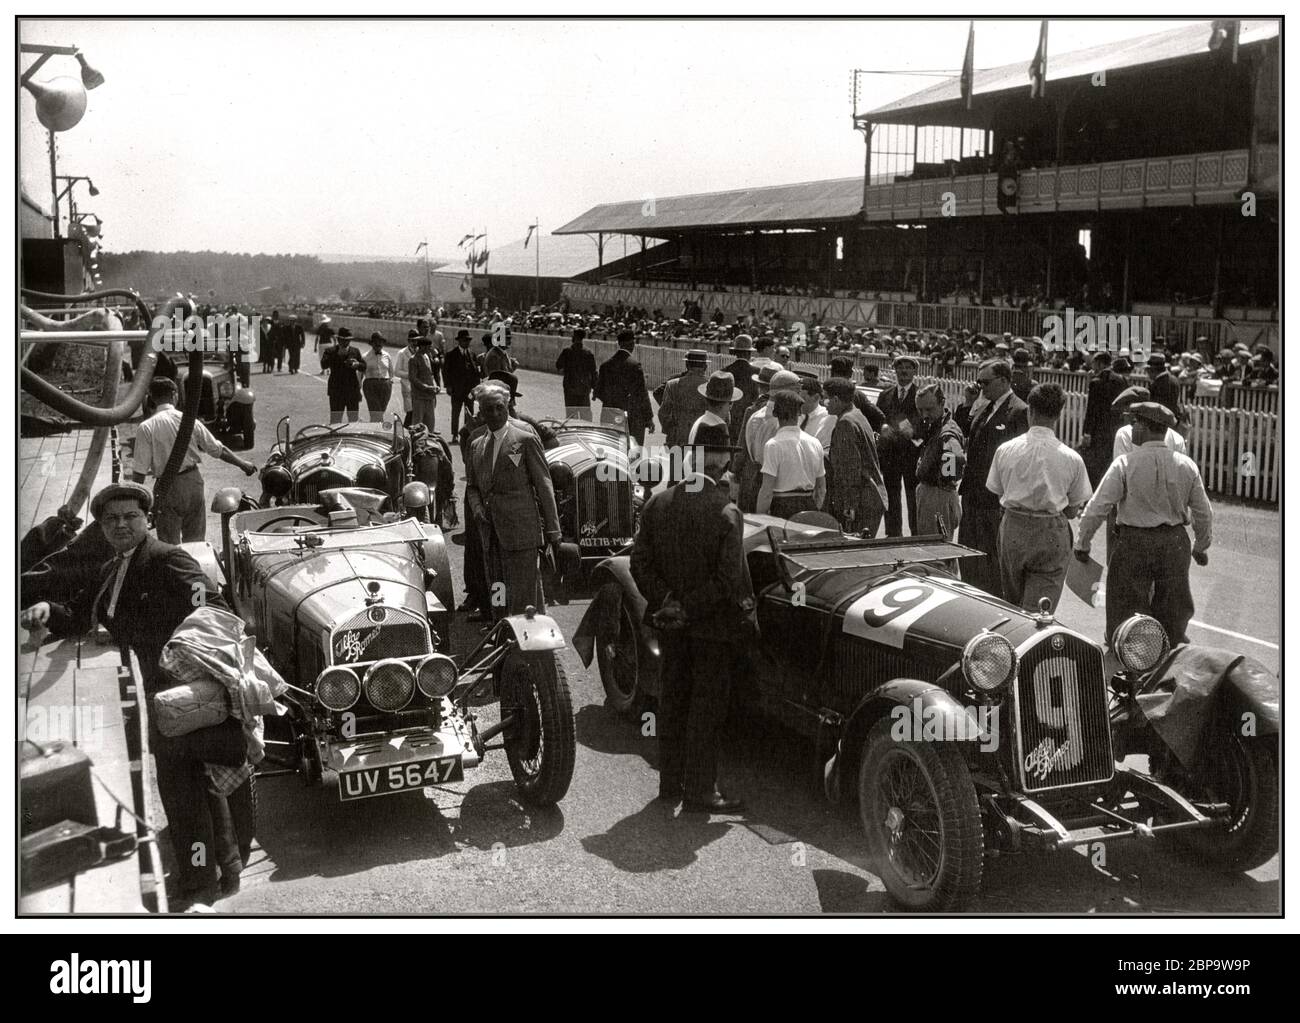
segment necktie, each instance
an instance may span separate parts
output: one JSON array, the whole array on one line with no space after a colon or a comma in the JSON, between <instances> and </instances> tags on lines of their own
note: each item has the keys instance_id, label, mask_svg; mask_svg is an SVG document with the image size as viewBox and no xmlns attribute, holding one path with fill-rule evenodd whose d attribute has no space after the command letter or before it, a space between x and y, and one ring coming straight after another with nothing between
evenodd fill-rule
<instances>
[{"instance_id":1,"label":"necktie","mask_svg":"<svg viewBox=\"0 0 1300 1023\"><path fill-rule=\"evenodd\" d=\"M112 591L105 617L112 618L115 610L125 572L127 561L124 555L117 555L110 564L109 569L92 603L91 614L92 631L99 625L99 608L102 600L111 587Z\"/></svg>"},{"instance_id":2,"label":"necktie","mask_svg":"<svg viewBox=\"0 0 1300 1023\"><path fill-rule=\"evenodd\" d=\"M497 439L495 433L489 432L489 443L487 451L487 457L489 472L490 473L494 470L495 464Z\"/></svg>"}]
</instances>

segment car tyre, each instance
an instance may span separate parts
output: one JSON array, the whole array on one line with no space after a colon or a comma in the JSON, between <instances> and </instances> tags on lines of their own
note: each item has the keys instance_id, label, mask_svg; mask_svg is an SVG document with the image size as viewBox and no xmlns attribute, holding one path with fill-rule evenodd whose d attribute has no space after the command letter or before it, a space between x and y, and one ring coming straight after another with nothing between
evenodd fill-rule
<instances>
[{"instance_id":1,"label":"car tyre","mask_svg":"<svg viewBox=\"0 0 1300 1023\"><path fill-rule=\"evenodd\" d=\"M872 870L880 877L892 899L903 909L919 912L955 912L963 910L979 891L985 846L978 802L970 772L959 749L947 742L900 742L891 737L892 719L879 721L868 733L860 759L858 780L859 816L866 835Z\"/></svg>"},{"instance_id":2,"label":"car tyre","mask_svg":"<svg viewBox=\"0 0 1300 1023\"><path fill-rule=\"evenodd\" d=\"M514 650L503 662L500 684L502 717L515 712L519 719L503 733L506 755L521 801L540 806L555 805L567 793L573 774L576 755L576 733L570 692L564 667L554 651L528 652Z\"/></svg>"},{"instance_id":3,"label":"car tyre","mask_svg":"<svg viewBox=\"0 0 1300 1023\"><path fill-rule=\"evenodd\" d=\"M1268 862L1279 850L1279 779L1276 735L1243 737L1228 729L1216 729L1201 757L1202 770L1175 784L1181 794L1197 802L1227 802L1232 808L1225 827L1170 832L1166 842L1177 854L1202 866L1225 873L1241 873Z\"/></svg>"},{"instance_id":4,"label":"car tyre","mask_svg":"<svg viewBox=\"0 0 1300 1023\"><path fill-rule=\"evenodd\" d=\"M622 716L637 719L648 701L639 680L639 639L634 621L619 595L618 632L597 637L596 652L599 673L606 695L606 705Z\"/></svg>"}]
</instances>

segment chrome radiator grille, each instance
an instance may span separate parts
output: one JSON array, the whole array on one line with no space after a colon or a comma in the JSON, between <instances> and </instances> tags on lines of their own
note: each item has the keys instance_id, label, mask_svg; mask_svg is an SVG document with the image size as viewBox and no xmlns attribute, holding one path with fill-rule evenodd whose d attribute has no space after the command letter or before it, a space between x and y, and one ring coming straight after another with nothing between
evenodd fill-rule
<instances>
[{"instance_id":1,"label":"chrome radiator grille","mask_svg":"<svg viewBox=\"0 0 1300 1023\"><path fill-rule=\"evenodd\" d=\"M633 519L631 485L625 480L598 480L593 472L579 478L577 489L577 527L580 546L583 540L630 539L633 534Z\"/></svg>"},{"instance_id":2,"label":"chrome radiator grille","mask_svg":"<svg viewBox=\"0 0 1300 1023\"><path fill-rule=\"evenodd\" d=\"M432 652L426 620L407 611L377 605L358 614L335 630L332 637L332 655L334 664L364 663L385 659L415 656ZM382 616L381 622L373 620Z\"/></svg>"},{"instance_id":3,"label":"chrome radiator grille","mask_svg":"<svg viewBox=\"0 0 1300 1023\"><path fill-rule=\"evenodd\" d=\"M1027 793L1105 781L1113 775L1114 767L1105 675L1100 650L1082 638L1061 632L1044 636L1022 655L1015 684L1017 772Z\"/></svg>"}]
</instances>

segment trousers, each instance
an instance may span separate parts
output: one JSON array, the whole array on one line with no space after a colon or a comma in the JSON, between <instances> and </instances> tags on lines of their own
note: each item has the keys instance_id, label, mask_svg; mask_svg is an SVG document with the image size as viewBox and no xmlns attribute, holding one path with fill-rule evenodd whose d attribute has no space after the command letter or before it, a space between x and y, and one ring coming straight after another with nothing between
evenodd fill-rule
<instances>
[{"instance_id":1,"label":"trousers","mask_svg":"<svg viewBox=\"0 0 1300 1023\"><path fill-rule=\"evenodd\" d=\"M157 537L164 542L172 544L203 541L206 535L207 513L204 494L204 482L200 469L194 468L174 476L168 491L154 505Z\"/></svg>"},{"instance_id":2,"label":"trousers","mask_svg":"<svg viewBox=\"0 0 1300 1023\"><path fill-rule=\"evenodd\" d=\"M906 501L911 536L927 530L918 530L917 487L916 475L917 453L908 443L909 450L896 445L889 451L888 456L881 459L881 470L886 491L888 505L884 512L886 536L896 537L903 535L902 522L903 497Z\"/></svg>"},{"instance_id":3,"label":"trousers","mask_svg":"<svg viewBox=\"0 0 1300 1023\"><path fill-rule=\"evenodd\" d=\"M740 650L735 643L665 631L659 633L662 653L662 685L657 726L660 755L660 795L676 797L680 795L688 801L706 801L712 798L717 782L717 756L719 732L727 714L733 667Z\"/></svg>"},{"instance_id":4,"label":"trousers","mask_svg":"<svg viewBox=\"0 0 1300 1023\"><path fill-rule=\"evenodd\" d=\"M816 506L812 494L793 496L773 496L771 504L769 514L776 518L789 519L803 511L816 510Z\"/></svg>"},{"instance_id":5,"label":"trousers","mask_svg":"<svg viewBox=\"0 0 1300 1023\"><path fill-rule=\"evenodd\" d=\"M540 612L545 610L538 565L538 552L536 547L520 550L506 550L501 548L494 529L488 526L482 539L485 553L486 582L492 612L495 619L523 613L528 605L532 605Z\"/></svg>"},{"instance_id":6,"label":"trousers","mask_svg":"<svg viewBox=\"0 0 1300 1023\"><path fill-rule=\"evenodd\" d=\"M392 381L387 379L379 378L368 378L362 380L362 390L370 417L371 422L383 422L383 417L391 397Z\"/></svg>"},{"instance_id":7,"label":"trousers","mask_svg":"<svg viewBox=\"0 0 1300 1023\"><path fill-rule=\"evenodd\" d=\"M999 565L1004 599L1027 610L1037 610L1042 597L1048 597L1054 610L1059 604L1073 541L1071 528L1064 515L1044 516L1027 514L1013 509L1004 509L998 537Z\"/></svg>"},{"instance_id":8,"label":"trousers","mask_svg":"<svg viewBox=\"0 0 1300 1023\"><path fill-rule=\"evenodd\" d=\"M961 573L962 579L996 597L1003 597L998 551L998 539L1002 513L1000 505L995 502L988 503L973 495L962 502L962 512L959 530L959 540L963 545L985 552L986 558L967 557L961 560Z\"/></svg>"},{"instance_id":9,"label":"trousers","mask_svg":"<svg viewBox=\"0 0 1300 1023\"><path fill-rule=\"evenodd\" d=\"M917 484L916 492L917 500L917 517L914 523L914 534L921 535L938 533L943 535L945 539L951 541L961 520L962 512L962 502L956 490L934 486L922 482Z\"/></svg>"},{"instance_id":10,"label":"trousers","mask_svg":"<svg viewBox=\"0 0 1300 1023\"><path fill-rule=\"evenodd\" d=\"M435 422L436 398L432 397L426 398L412 396L412 423L422 423L432 432L436 429Z\"/></svg>"},{"instance_id":11,"label":"trousers","mask_svg":"<svg viewBox=\"0 0 1300 1023\"><path fill-rule=\"evenodd\" d=\"M564 404L566 408L572 407L587 408L591 408L591 393L589 389L585 390L564 390L564 391Z\"/></svg>"},{"instance_id":12,"label":"trousers","mask_svg":"<svg viewBox=\"0 0 1300 1023\"><path fill-rule=\"evenodd\" d=\"M1114 549L1110 557L1106 602L1106 636L1109 643L1116 627L1133 614L1149 614L1161 623L1173 645L1186 641L1186 629L1195 609L1189 582L1191 542L1183 526L1141 528L1117 525Z\"/></svg>"}]
</instances>

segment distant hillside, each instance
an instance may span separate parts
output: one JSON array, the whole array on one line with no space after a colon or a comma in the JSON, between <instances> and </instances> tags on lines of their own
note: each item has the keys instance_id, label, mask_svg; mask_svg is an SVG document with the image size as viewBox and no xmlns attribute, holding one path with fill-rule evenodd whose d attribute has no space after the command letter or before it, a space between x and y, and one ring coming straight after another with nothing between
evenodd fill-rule
<instances>
[{"instance_id":1,"label":"distant hillside","mask_svg":"<svg viewBox=\"0 0 1300 1023\"><path fill-rule=\"evenodd\" d=\"M425 285L425 266L422 258L416 261L375 259L333 262L330 257L214 252L171 252L134 251L101 254L100 265L105 287L131 287L147 298L192 291L199 299L223 303L246 303L262 298L283 302L300 298L312 301L335 297L352 297L376 290L391 295L394 300L420 301ZM429 268L436 269L442 262L430 259Z\"/></svg>"}]
</instances>

